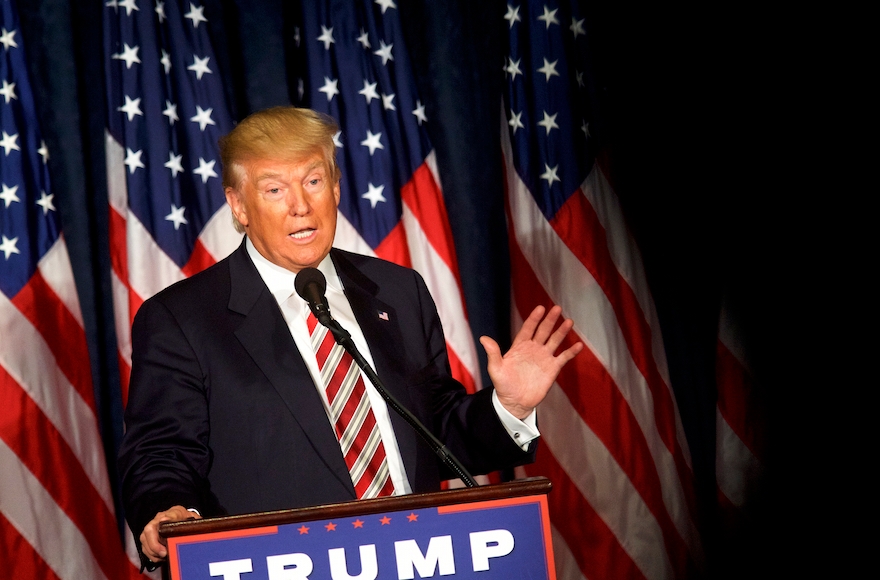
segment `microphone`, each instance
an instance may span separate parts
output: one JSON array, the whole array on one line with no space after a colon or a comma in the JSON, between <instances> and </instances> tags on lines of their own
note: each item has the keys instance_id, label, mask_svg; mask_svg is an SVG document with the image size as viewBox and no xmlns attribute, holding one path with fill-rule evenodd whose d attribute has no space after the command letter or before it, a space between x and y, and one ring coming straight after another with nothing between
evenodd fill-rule
<instances>
[{"instance_id":1,"label":"microphone","mask_svg":"<svg viewBox=\"0 0 880 580\"><path fill-rule=\"evenodd\" d=\"M294 284L297 294L308 303L311 311L318 320L325 326L330 326L330 316L329 305L325 296L326 288L326 280L324 276L317 268L303 268L296 276Z\"/></svg>"},{"instance_id":2,"label":"microphone","mask_svg":"<svg viewBox=\"0 0 880 580\"><path fill-rule=\"evenodd\" d=\"M457 458L427 428L386 389L381 380L360 352L348 332L335 320L331 317L329 306L325 295L326 289L326 278L317 268L303 268L296 276L294 286L298 295L307 301L312 312L321 324L331 331L337 343L346 350L386 403L414 429L448 468L463 481L466 487L478 487L477 483Z\"/></svg>"}]
</instances>

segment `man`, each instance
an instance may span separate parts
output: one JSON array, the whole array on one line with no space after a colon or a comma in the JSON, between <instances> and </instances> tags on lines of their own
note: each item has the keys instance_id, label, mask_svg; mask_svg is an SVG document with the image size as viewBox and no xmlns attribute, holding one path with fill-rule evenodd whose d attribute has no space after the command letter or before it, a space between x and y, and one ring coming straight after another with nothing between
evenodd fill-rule
<instances>
[{"instance_id":1,"label":"man","mask_svg":"<svg viewBox=\"0 0 880 580\"><path fill-rule=\"evenodd\" d=\"M309 110L281 107L251 115L220 141L224 187L237 227L247 235L239 249L216 265L155 295L139 309L132 329L133 359L130 396L126 412L126 435L119 453L126 515L146 557L154 563L168 554L158 535L159 523L196 517L291 508L384 495L435 490L447 474L427 447L399 417L391 415L382 400L321 334L304 301L293 290L296 273L305 268L319 268L328 279L327 297L334 317L341 322L391 392L444 442L471 472L483 473L532 461L536 444L534 412L564 364L583 349L580 343L555 356L555 352L573 324L566 320L554 331L561 309L535 309L503 358L495 340L481 337L494 387L469 396L450 375L444 339L436 308L419 274L384 261L332 249L340 191L333 138L338 129L332 119Z\"/></svg>"}]
</instances>

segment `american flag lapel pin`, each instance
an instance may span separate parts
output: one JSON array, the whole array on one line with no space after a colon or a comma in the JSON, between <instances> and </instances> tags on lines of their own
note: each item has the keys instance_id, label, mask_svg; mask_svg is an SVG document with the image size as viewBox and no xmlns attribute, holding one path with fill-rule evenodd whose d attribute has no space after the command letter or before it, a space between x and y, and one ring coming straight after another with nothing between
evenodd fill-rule
<instances>
[{"instance_id":1,"label":"american flag lapel pin","mask_svg":"<svg viewBox=\"0 0 880 580\"><path fill-rule=\"evenodd\" d=\"M379 310L378 313L378 318L385 321L389 321L389 316L387 312Z\"/></svg>"}]
</instances>

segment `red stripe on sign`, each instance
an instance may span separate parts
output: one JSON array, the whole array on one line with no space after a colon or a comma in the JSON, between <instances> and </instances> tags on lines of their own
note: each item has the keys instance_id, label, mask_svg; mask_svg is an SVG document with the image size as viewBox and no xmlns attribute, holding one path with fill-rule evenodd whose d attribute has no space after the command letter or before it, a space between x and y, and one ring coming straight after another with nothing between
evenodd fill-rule
<instances>
[{"instance_id":1,"label":"red stripe on sign","mask_svg":"<svg viewBox=\"0 0 880 580\"><path fill-rule=\"evenodd\" d=\"M40 333L51 351L60 370L88 405L95 412L94 394L85 332L51 287L50 288L38 270L13 299L12 302Z\"/></svg>"},{"instance_id":2,"label":"red stripe on sign","mask_svg":"<svg viewBox=\"0 0 880 580\"><path fill-rule=\"evenodd\" d=\"M187 263L183 266L182 271L185 276L189 277L203 270L216 263L215 259L208 251L200 239L197 239L194 245L193 251Z\"/></svg>"},{"instance_id":3,"label":"red stripe on sign","mask_svg":"<svg viewBox=\"0 0 880 580\"><path fill-rule=\"evenodd\" d=\"M602 442L630 481L658 523L674 569L680 578L689 567L687 545L675 526L662 495L662 483L645 435L613 379L588 347L565 366L557 379L557 383L565 392L578 414ZM512 275L516 282L514 297L519 314L525 319L536 304L551 305L552 300L536 277L518 246L513 241L510 245ZM559 347L560 352L573 345L579 339L570 334Z\"/></svg>"},{"instance_id":4,"label":"red stripe on sign","mask_svg":"<svg viewBox=\"0 0 880 580\"><path fill-rule=\"evenodd\" d=\"M622 334L635 364L645 379L653 397L653 410L656 427L661 439L673 456L691 513L695 513L696 503L691 470L677 436L675 404L668 387L659 372L652 350L651 328L632 289L617 269L606 243L607 234L593 207L581 192L577 192L568 199L550 222L554 230L569 249L593 276L612 305Z\"/></svg>"},{"instance_id":5,"label":"red stripe on sign","mask_svg":"<svg viewBox=\"0 0 880 580\"><path fill-rule=\"evenodd\" d=\"M476 385L474 379L466 367L461 362L453 348L447 343L447 352L452 376L457 380L464 385L468 393L474 393L476 390Z\"/></svg>"},{"instance_id":6,"label":"red stripe on sign","mask_svg":"<svg viewBox=\"0 0 880 580\"><path fill-rule=\"evenodd\" d=\"M375 249L376 257L407 267L411 267L411 260L407 243L405 231L402 222L398 222L385 238Z\"/></svg>"},{"instance_id":7,"label":"red stripe on sign","mask_svg":"<svg viewBox=\"0 0 880 580\"><path fill-rule=\"evenodd\" d=\"M111 206L109 209L109 220L108 227L109 233L111 265L120 281L128 287L129 281L127 262L127 250L126 221L125 217L121 215Z\"/></svg>"},{"instance_id":8,"label":"red stripe on sign","mask_svg":"<svg viewBox=\"0 0 880 580\"><path fill-rule=\"evenodd\" d=\"M96 490L70 447L55 427L27 395L23 388L0 366L0 398L4 403L0 411L0 437L21 460L80 531L89 544L94 555L108 578L123 578L130 573L130 565L123 552L114 515L109 510ZM102 453L99 461L104 460Z\"/></svg>"},{"instance_id":9,"label":"red stripe on sign","mask_svg":"<svg viewBox=\"0 0 880 580\"><path fill-rule=\"evenodd\" d=\"M52 580L61 580L34 549L32 545L20 535L18 531L0 511L0 570L2 570L2 577L9 578Z\"/></svg>"},{"instance_id":10,"label":"red stripe on sign","mask_svg":"<svg viewBox=\"0 0 880 580\"><path fill-rule=\"evenodd\" d=\"M460 285L460 275L458 270L453 238L441 189L434 179L427 163L423 163L414 173L410 181L401 188L401 199L409 207L434 250L446 264Z\"/></svg>"},{"instance_id":11,"label":"red stripe on sign","mask_svg":"<svg viewBox=\"0 0 880 580\"><path fill-rule=\"evenodd\" d=\"M761 460L763 453L762 444L765 439L763 435L764 422L758 414L760 407L756 400L752 380L746 370L729 349L719 339L716 350L716 359L717 403L718 409L725 421L757 459Z\"/></svg>"}]
</instances>

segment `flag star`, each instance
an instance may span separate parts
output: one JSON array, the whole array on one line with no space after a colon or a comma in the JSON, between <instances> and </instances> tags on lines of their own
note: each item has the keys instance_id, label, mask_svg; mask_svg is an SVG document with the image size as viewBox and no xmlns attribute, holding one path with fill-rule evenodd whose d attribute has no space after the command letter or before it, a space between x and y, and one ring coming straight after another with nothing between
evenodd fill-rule
<instances>
[{"instance_id":1,"label":"flag star","mask_svg":"<svg viewBox=\"0 0 880 580\"><path fill-rule=\"evenodd\" d=\"M111 55L113 59L122 60L126 63L126 68L129 69L135 63L141 64L141 61L138 56L139 46L130 47L127 43L124 43L124 47L123 52Z\"/></svg>"},{"instance_id":2,"label":"flag star","mask_svg":"<svg viewBox=\"0 0 880 580\"><path fill-rule=\"evenodd\" d=\"M160 25L167 17L164 10L164 2L160 1L156 1L155 12L157 14Z\"/></svg>"},{"instance_id":3,"label":"flag star","mask_svg":"<svg viewBox=\"0 0 880 580\"><path fill-rule=\"evenodd\" d=\"M581 129L584 133L586 138L589 138L591 135L589 129L589 123L585 121L583 121L581 127Z\"/></svg>"},{"instance_id":4,"label":"flag star","mask_svg":"<svg viewBox=\"0 0 880 580\"><path fill-rule=\"evenodd\" d=\"M517 74L523 75L520 65L521 59L514 62L512 58L508 58L508 64L504 70L511 75L511 81L515 80Z\"/></svg>"},{"instance_id":5,"label":"flag star","mask_svg":"<svg viewBox=\"0 0 880 580\"><path fill-rule=\"evenodd\" d=\"M393 0L375 0L375 4L381 5L381 12L383 16L388 8L397 8L397 7Z\"/></svg>"},{"instance_id":6,"label":"flag star","mask_svg":"<svg viewBox=\"0 0 880 580\"><path fill-rule=\"evenodd\" d=\"M171 72L172 64L170 58L170 54L163 49L162 52L162 56L160 62L163 66L166 75Z\"/></svg>"},{"instance_id":7,"label":"flag star","mask_svg":"<svg viewBox=\"0 0 880 580\"><path fill-rule=\"evenodd\" d=\"M122 106L117 108L117 110L126 113L129 121L132 121L135 116L139 115L143 116L142 112L139 105L140 105L141 97L133 100L128 96L126 94L125 99L125 104Z\"/></svg>"},{"instance_id":8,"label":"flag star","mask_svg":"<svg viewBox=\"0 0 880 580\"><path fill-rule=\"evenodd\" d=\"M202 131L204 131L207 125L216 125L215 121L211 117L212 111L213 113L213 108L208 108L203 110L200 106L197 106L197 114L190 119L190 121L199 123L200 129Z\"/></svg>"},{"instance_id":9,"label":"flag star","mask_svg":"<svg viewBox=\"0 0 880 580\"><path fill-rule=\"evenodd\" d=\"M184 224L188 224L188 220L184 217L185 207L182 206L178 208L175 204L171 204L171 212L164 219L167 221L171 221L174 225L174 229L178 230L180 225Z\"/></svg>"},{"instance_id":10,"label":"flag star","mask_svg":"<svg viewBox=\"0 0 880 580\"><path fill-rule=\"evenodd\" d=\"M325 50L329 50L331 44L335 42L332 35L333 31L333 27L328 28L322 25L321 24L322 34L316 39L319 41L324 43Z\"/></svg>"},{"instance_id":11,"label":"flag star","mask_svg":"<svg viewBox=\"0 0 880 580\"><path fill-rule=\"evenodd\" d=\"M577 20L573 16L571 25L569 28L572 32L575 39L579 35L586 35L585 30L583 26L585 19Z\"/></svg>"},{"instance_id":12,"label":"flag star","mask_svg":"<svg viewBox=\"0 0 880 580\"><path fill-rule=\"evenodd\" d=\"M373 134L372 132L368 130L366 139L360 142L360 144L369 148L370 155L372 156L376 149L384 149L384 145L380 141L382 133Z\"/></svg>"},{"instance_id":13,"label":"flag star","mask_svg":"<svg viewBox=\"0 0 880 580\"><path fill-rule=\"evenodd\" d=\"M169 152L169 160L163 166L171 170L172 174L172 178L176 178L177 174L184 172L182 165L182 155L176 155L175 156L173 152Z\"/></svg>"},{"instance_id":14,"label":"flag star","mask_svg":"<svg viewBox=\"0 0 880 580\"><path fill-rule=\"evenodd\" d=\"M418 124L419 126L423 122L427 122L427 118L425 114L425 107L421 104L420 100L416 100L417 107L411 113L416 116Z\"/></svg>"},{"instance_id":15,"label":"flag star","mask_svg":"<svg viewBox=\"0 0 880 580\"><path fill-rule=\"evenodd\" d=\"M368 34L362 27L360 30L360 35L355 39L360 43L364 49L368 49L372 47L369 41Z\"/></svg>"},{"instance_id":16,"label":"flag star","mask_svg":"<svg viewBox=\"0 0 880 580\"><path fill-rule=\"evenodd\" d=\"M118 6L122 7L126 9L126 16L130 16L132 11L140 11L136 5L136 0L122 0L118 2Z\"/></svg>"},{"instance_id":17,"label":"flag star","mask_svg":"<svg viewBox=\"0 0 880 580\"><path fill-rule=\"evenodd\" d=\"M297 92L299 100L303 100L304 90L304 83L302 78L297 79Z\"/></svg>"},{"instance_id":18,"label":"flag star","mask_svg":"<svg viewBox=\"0 0 880 580\"><path fill-rule=\"evenodd\" d=\"M545 172L539 178L548 181L548 187L552 187L553 181L562 181L557 175L559 165L557 165L551 168L548 164L545 163Z\"/></svg>"},{"instance_id":19,"label":"flag star","mask_svg":"<svg viewBox=\"0 0 880 580\"><path fill-rule=\"evenodd\" d=\"M556 60L551 63L545 58L543 58L544 64L541 68L537 69L537 71L546 75L546 82L553 76L559 76L559 74L556 70L556 66L559 60Z\"/></svg>"},{"instance_id":20,"label":"flag star","mask_svg":"<svg viewBox=\"0 0 880 580\"><path fill-rule=\"evenodd\" d=\"M4 201L6 207L8 208L12 202L21 202L21 200L17 197L16 193L19 186L17 185L10 188L4 182L2 185L2 192L0 192L0 200Z\"/></svg>"},{"instance_id":21,"label":"flag star","mask_svg":"<svg viewBox=\"0 0 880 580\"><path fill-rule=\"evenodd\" d=\"M190 3L190 11L183 16L191 20L194 28L198 28L199 22L208 22L203 13L205 7L196 7L194 4Z\"/></svg>"},{"instance_id":22,"label":"flag star","mask_svg":"<svg viewBox=\"0 0 880 580\"><path fill-rule=\"evenodd\" d=\"M575 73L576 77L576 81L578 85L581 89L585 87L584 82L584 75L581 71L576 71Z\"/></svg>"},{"instance_id":23,"label":"flag star","mask_svg":"<svg viewBox=\"0 0 880 580\"><path fill-rule=\"evenodd\" d=\"M54 194L48 194L44 191L41 191L41 195L40 199L35 202L38 205L43 208L43 214L46 215L50 211L57 211L53 203Z\"/></svg>"},{"instance_id":24,"label":"flag star","mask_svg":"<svg viewBox=\"0 0 880 580\"><path fill-rule=\"evenodd\" d=\"M294 31L293 38L294 36L295 46L298 48L300 45L301 39L300 28L297 26L294 27Z\"/></svg>"},{"instance_id":25,"label":"flag star","mask_svg":"<svg viewBox=\"0 0 880 580\"><path fill-rule=\"evenodd\" d=\"M215 159L207 162L202 158L200 156L199 161L199 167L192 172L202 177L203 184L207 182L210 177L218 177L218 174L214 171Z\"/></svg>"},{"instance_id":26,"label":"flag star","mask_svg":"<svg viewBox=\"0 0 880 580\"><path fill-rule=\"evenodd\" d=\"M145 168L145 166L141 160L142 150L138 150L137 152L132 151L130 148L126 148L127 154L124 163L129 169L130 174L133 174L137 168Z\"/></svg>"},{"instance_id":27,"label":"flag star","mask_svg":"<svg viewBox=\"0 0 880 580\"><path fill-rule=\"evenodd\" d=\"M559 24L559 22L556 18L557 9L550 11L548 7L545 5L543 14L536 19L544 21L548 30L551 24Z\"/></svg>"},{"instance_id":28,"label":"flag star","mask_svg":"<svg viewBox=\"0 0 880 580\"><path fill-rule=\"evenodd\" d=\"M509 21L509 26L511 30L515 22L521 21L521 18L519 14L519 7L514 7L508 3L507 8L507 13L505 14L504 19Z\"/></svg>"},{"instance_id":29,"label":"flag star","mask_svg":"<svg viewBox=\"0 0 880 580\"><path fill-rule=\"evenodd\" d=\"M115 12L118 12L118 4L117 0L108 0L108 2L104 5L107 7L113 7Z\"/></svg>"},{"instance_id":30,"label":"flag star","mask_svg":"<svg viewBox=\"0 0 880 580\"><path fill-rule=\"evenodd\" d=\"M16 150L20 151L20 148L16 141L18 137L17 133L10 135L5 131L1 131L3 136L0 140L0 147L3 147L6 156L8 156L11 150Z\"/></svg>"},{"instance_id":31,"label":"flag star","mask_svg":"<svg viewBox=\"0 0 880 580\"><path fill-rule=\"evenodd\" d=\"M208 62L211 57L200 58L194 55L193 56L194 60L193 64L187 67L187 70L190 70L196 72L197 78L199 81L202 78L203 74L212 74L213 72L208 67Z\"/></svg>"},{"instance_id":32,"label":"flag star","mask_svg":"<svg viewBox=\"0 0 880 580\"><path fill-rule=\"evenodd\" d=\"M364 81L364 88L359 91L358 90L358 94L362 94L366 99L368 106L373 98L378 99L379 95L376 90L377 83L369 83L366 78Z\"/></svg>"},{"instance_id":33,"label":"flag star","mask_svg":"<svg viewBox=\"0 0 880 580\"><path fill-rule=\"evenodd\" d=\"M38 154L42 157L43 163L45 165L49 158L49 152L44 140L41 140L41 147L37 150Z\"/></svg>"},{"instance_id":34,"label":"flag star","mask_svg":"<svg viewBox=\"0 0 880 580\"><path fill-rule=\"evenodd\" d=\"M373 210L379 202L387 202L387 199L383 195L384 185L375 186L370 182L368 185L368 192L361 195L361 197L370 201L371 207Z\"/></svg>"},{"instance_id":35,"label":"flag star","mask_svg":"<svg viewBox=\"0 0 880 580\"><path fill-rule=\"evenodd\" d=\"M514 113L511 109L511 117L508 123L512 130L513 134L515 134L517 129L521 128L525 129L521 119L522 115L522 112L518 113Z\"/></svg>"},{"instance_id":36,"label":"flag star","mask_svg":"<svg viewBox=\"0 0 880 580\"><path fill-rule=\"evenodd\" d=\"M18 46L14 39L14 35L16 34L17 30L14 29L9 32L4 26L2 29L2 34L0 34L0 43L2 43L4 47L7 51L11 47L17 48Z\"/></svg>"},{"instance_id":37,"label":"flag star","mask_svg":"<svg viewBox=\"0 0 880 580\"><path fill-rule=\"evenodd\" d=\"M3 86L0 90L0 94L4 97L6 103L9 103L11 99L16 99L18 98L15 92L16 83L10 83L4 79L3 82Z\"/></svg>"},{"instance_id":38,"label":"flag star","mask_svg":"<svg viewBox=\"0 0 880 580\"><path fill-rule=\"evenodd\" d=\"M10 239L3 235L2 237L3 241L0 244L0 249L4 254L6 261L13 253L17 254L21 254L16 245L19 237L17 237Z\"/></svg>"},{"instance_id":39,"label":"flag star","mask_svg":"<svg viewBox=\"0 0 880 580\"><path fill-rule=\"evenodd\" d=\"M380 49L374 52L374 54L381 57L383 66L386 65L388 60L394 60L394 59L391 53L394 44L386 45L385 41L380 39Z\"/></svg>"},{"instance_id":40,"label":"flag star","mask_svg":"<svg viewBox=\"0 0 880 580\"><path fill-rule=\"evenodd\" d=\"M395 99L396 94L387 95L382 92L381 96L383 103L383 109L388 110L396 111L397 110L393 102L394 97Z\"/></svg>"},{"instance_id":41,"label":"flag star","mask_svg":"<svg viewBox=\"0 0 880 580\"><path fill-rule=\"evenodd\" d=\"M340 94L338 87L338 79L332 80L328 77L325 76L324 79L325 83L318 91L326 94L328 102L333 100L333 96Z\"/></svg>"},{"instance_id":42,"label":"flag star","mask_svg":"<svg viewBox=\"0 0 880 580\"><path fill-rule=\"evenodd\" d=\"M543 111L543 119L537 123L546 129L547 135L549 135L550 131L555 128L559 128L556 122L556 118L559 114L548 115L547 111Z\"/></svg>"},{"instance_id":43,"label":"flag star","mask_svg":"<svg viewBox=\"0 0 880 580\"><path fill-rule=\"evenodd\" d=\"M174 125L175 122L180 120L177 111L177 105L166 99L166 107L162 113L164 116L168 117L170 125Z\"/></svg>"},{"instance_id":44,"label":"flag star","mask_svg":"<svg viewBox=\"0 0 880 580\"><path fill-rule=\"evenodd\" d=\"M344 146L343 145L340 138L341 136L341 131L337 131L333 136L332 139L334 144L337 148L341 148Z\"/></svg>"}]
</instances>

